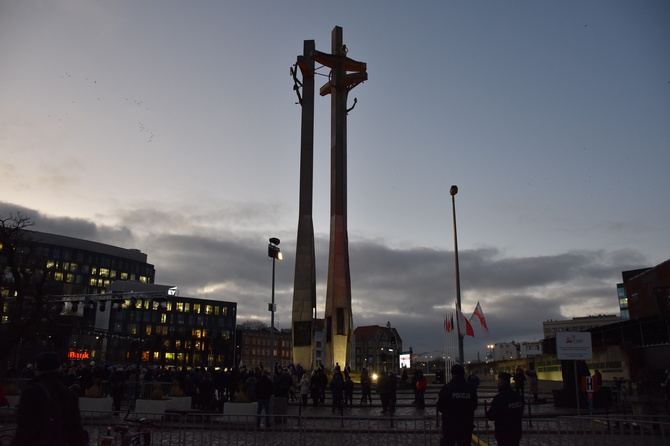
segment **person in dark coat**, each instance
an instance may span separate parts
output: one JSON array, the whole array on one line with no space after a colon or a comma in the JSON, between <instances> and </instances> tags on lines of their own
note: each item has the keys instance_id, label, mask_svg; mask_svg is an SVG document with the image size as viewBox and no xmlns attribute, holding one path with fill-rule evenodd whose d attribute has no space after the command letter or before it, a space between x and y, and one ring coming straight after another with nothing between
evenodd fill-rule
<instances>
[{"instance_id":1,"label":"person in dark coat","mask_svg":"<svg viewBox=\"0 0 670 446\"><path fill-rule=\"evenodd\" d=\"M384 414L388 413L392 416L395 411L397 384L397 379L392 371L389 371L380 377L377 386L377 392L379 393L382 406L382 413Z\"/></svg>"},{"instance_id":2,"label":"person in dark coat","mask_svg":"<svg viewBox=\"0 0 670 446\"><path fill-rule=\"evenodd\" d=\"M203 377L199 384L198 388L199 402L199 408L205 410L213 410L217 407L216 392L216 387L211 375L210 372L206 372Z\"/></svg>"},{"instance_id":3,"label":"person in dark coat","mask_svg":"<svg viewBox=\"0 0 670 446\"><path fill-rule=\"evenodd\" d=\"M10 445L15 446L33 446L41 444L48 444L52 446L81 446L88 443L88 435L82 426L78 396L65 385L61 365L60 357L54 352L48 352L37 355L35 369L35 376L22 391L17 412L17 424L15 436Z\"/></svg>"},{"instance_id":4,"label":"person in dark coat","mask_svg":"<svg viewBox=\"0 0 670 446\"><path fill-rule=\"evenodd\" d=\"M525 397L525 383L526 379L525 374L522 367L518 366L513 377L515 390L520 393L522 397Z\"/></svg>"},{"instance_id":5,"label":"person in dark coat","mask_svg":"<svg viewBox=\"0 0 670 446\"><path fill-rule=\"evenodd\" d=\"M495 436L498 446L518 446L522 436L522 421L524 406L524 400L522 396L511 388L510 382L511 374L504 372L500 372L498 376L498 384L499 392L493 399L486 414L487 419L494 421L495 429Z\"/></svg>"},{"instance_id":6,"label":"person in dark coat","mask_svg":"<svg viewBox=\"0 0 670 446\"><path fill-rule=\"evenodd\" d=\"M372 404L372 398L371 394L372 386L372 381L368 372L365 368L362 371L360 380L361 384L361 397L360 404Z\"/></svg>"},{"instance_id":7,"label":"person in dark coat","mask_svg":"<svg viewBox=\"0 0 670 446\"><path fill-rule=\"evenodd\" d=\"M442 414L442 428L440 446L470 446L474 424L474 413L478 404L476 388L465 380L465 371L462 365L454 364L451 368L452 379L441 388L436 405L437 410Z\"/></svg>"},{"instance_id":8,"label":"person in dark coat","mask_svg":"<svg viewBox=\"0 0 670 446\"><path fill-rule=\"evenodd\" d=\"M344 407L353 408L353 403L354 383L349 374L347 374L345 378L344 386Z\"/></svg>"},{"instance_id":9,"label":"person in dark coat","mask_svg":"<svg viewBox=\"0 0 670 446\"><path fill-rule=\"evenodd\" d=\"M332 403L331 412L335 413L336 408L342 415L343 411L343 397L345 386L342 374L338 369L336 369L330 382L330 387L332 395Z\"/></svg>"},{"instance_id":10,"label":"person in dark coat","mask_svg":"<svg viewBox=\"0 0 670 446\"><path fill-rule=\"evenodd\" d=\"M113 409L115 412L119 412L121 407L121 402L125 388L126 374L125 369L121 366L117 366L110 376L108 381L109 389L113 402Z\"/></svg>"},{"instance_id":11,"label":"person in dark coat","mask_svg":"<svg viewBox=\"0 0 670 446\"><path fill-rule=\"evenodd\" d=\"M256 423L257 427L260 427L261 421L261 413L265 410L265 427L268 428L272 426L272 409L271 400L274 393L274 386L273 382L270 378L268 370L264 370L261 374L256 383L257 413L257 419Z\"/></svg>"}]
</instances>

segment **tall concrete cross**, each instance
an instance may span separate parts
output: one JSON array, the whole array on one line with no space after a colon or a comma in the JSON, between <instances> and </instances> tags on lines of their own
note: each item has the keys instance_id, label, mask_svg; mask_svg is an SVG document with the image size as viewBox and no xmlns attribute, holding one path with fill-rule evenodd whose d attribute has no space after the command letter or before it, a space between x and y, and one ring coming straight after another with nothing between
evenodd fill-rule
<instances>
[{"instance_id":1,"label":"tall concrete cross","mask_svg":"<svg viewBox=\"0 0 670 446\"><path fill-rule=\"evenodd\" d=\"M315 47L314 40L305 40L304 44L303 55L298 57L295 65L291 71L294 78L296 92L302 108L301 129L300 183L299 190L299 214L297 238L292 315L293 363L302 365L306 369L310 369L314 366L313 343L314 328L313 324L316 308L316 283L314 233L312 216L313 204L313 155L314 123L314 80L315 62L310 56ZM298 78L298 68L302 76L302 82Z\"/></svg>"},{"instance_id":2,"label":"tall concrete cross","mask_svg":"<svg viewBox=\"0 0 670 446\"><path fill-rule=\"evenodd\" d=\"M350 354L353 341L353 319L351 305L351 286L348 244L347 221L347 104L348 92L361 82L367 80L366 64L346 57L347 49L343 42L341 27L335 26L331 36L331 55L313 50L311 56L313 60L331 69L329 81L320 88L320 96L331 95L331 190L330 237L325 320L326 349L324 365L331 369L338 363L343 369L350 361Z\"/></svg>"}]
</instances>

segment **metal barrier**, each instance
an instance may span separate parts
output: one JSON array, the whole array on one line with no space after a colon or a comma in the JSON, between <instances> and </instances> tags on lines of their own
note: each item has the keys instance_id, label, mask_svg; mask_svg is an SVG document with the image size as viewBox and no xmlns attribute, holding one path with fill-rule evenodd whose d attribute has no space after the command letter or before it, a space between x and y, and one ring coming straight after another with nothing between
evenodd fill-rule
<instances>
[{"instance_id":1,"label":"metal barrier","mask_svg":"<svg viewBox=\"0 0 670 446\"><path fill-rule=\"evenodd\" d=\"M151 427L152 445L173 446L273 445L304 444L362 446L408 446L438 445L440 436L440 421L432 417L399 417L377 416L367 417L292 415L273 415L266 427L265 414L260 417L245 415L224 415L220 413L192 413L184 411L171 413L151 414L133 414L133 417L146 417L154 420ZM670 420L667 415L663 417L604 417L592 416L584 417L566 416L555 418L524 418L521 444L527 446L610 446L663 445L670 444ZM82 412L82 421L90 436L90 446L101 445L100 441L107 432L107 427L122 423L123 414L115 416L112 412ZM493 423L481 417L476 417L472 444L483 446L496 445ZM12 428L12 423L7 423L5 427ZM257 421L261 421L261 427L257 427Z\"/></svg>"}]
</instances>

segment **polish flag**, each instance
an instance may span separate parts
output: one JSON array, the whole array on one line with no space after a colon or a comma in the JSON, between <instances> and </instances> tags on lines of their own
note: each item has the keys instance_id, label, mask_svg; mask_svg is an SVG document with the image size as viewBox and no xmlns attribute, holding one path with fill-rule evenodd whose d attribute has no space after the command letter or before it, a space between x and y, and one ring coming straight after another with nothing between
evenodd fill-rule
<instances>
[{"instance_id":1,"label":"polish flag","mask_svg":"<svg viewBox=\"0 0 670 446\"><path fill-rule=\"evenodd\" d=\"M483 329L484 329L487 335L489 331L487 324L481 307L479 302L478 302L472 316L471 315L470 321L471 321L476 317Z\"/></svg>"},{"instance_id":2,"label":"polish flag","mask_svg":"<svg viewBox=\"0 0 670 446\"><path fill-rule=\"evenodd\" d=\"M459 334L463 336L470 336L474 337L474 331L472 326L468 320L464 316L462 312L458 309L456 309L457 314L457 318L459 329Z\"/></svg>"}]
</instances>

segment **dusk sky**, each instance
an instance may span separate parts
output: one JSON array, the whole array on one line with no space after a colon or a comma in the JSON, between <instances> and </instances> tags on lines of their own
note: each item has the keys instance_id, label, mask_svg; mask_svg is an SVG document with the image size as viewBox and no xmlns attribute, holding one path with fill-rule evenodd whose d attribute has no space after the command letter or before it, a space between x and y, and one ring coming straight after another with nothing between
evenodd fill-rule
<instances>
[{"instance_id":1,"label":"dusk sky","mask_svg":"<svg viewBox=\"0 0 670 446\"><path fill-rule=\"evenodd\" d=\"M348 104L358 103L348 116L348 222L354 326L391 324L414 353L445 351L443 317L453 309L455 296L454 247L450 185L459 185L456 207L463 310L468 317L479 300L491 331L465 340L466 359L483 358L490 342L541 340L543 320L618 313L616 287L624 270L653 266L670 258L670 1L342 1L0 0L0 217L20 212L36 222L34 229L142 250L156 267L156 283L179 286L180 295L238 302L238 320L270 320L271 261L267 257L268 237L280 237L284 261L277 265L276 326L289 329L297 231L301 112L289 71L307 40L315 40L317 50L330 53L332 28L341 26L349 57L366 63L369 80L350 91ZM314 197L317 267L318 317L324 317L330 206L330 98L316 95ZM328 80L326 67L318 69L317 89Z\"/></svg>"}]
</instances>

